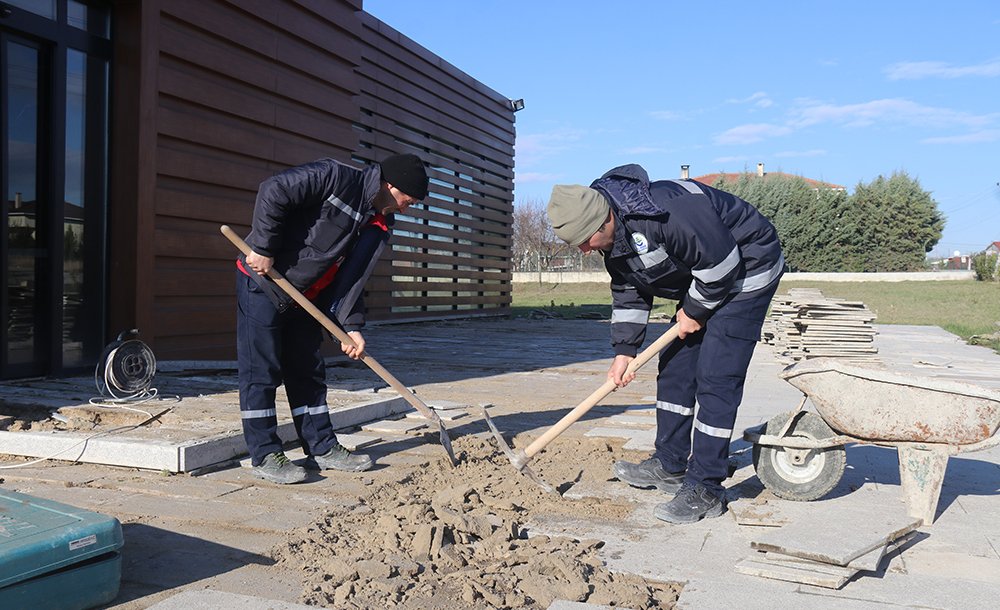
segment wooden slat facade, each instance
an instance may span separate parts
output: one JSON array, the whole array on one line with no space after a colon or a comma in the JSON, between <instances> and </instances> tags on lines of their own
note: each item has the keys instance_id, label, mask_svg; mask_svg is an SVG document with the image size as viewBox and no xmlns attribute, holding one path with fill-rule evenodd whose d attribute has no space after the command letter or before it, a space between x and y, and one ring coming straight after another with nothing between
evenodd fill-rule
<instances>
[{"instance_id":1,"label":"wooden slat facade","mask_svg":"<svg viewBox=\"0 0 1000 610\"><path fill-rule=\"evenodd\" d=\"M430 164L431 193L425 202L397 218L391 251L383 256L368 287L366 301L372 322L504 314L510 307L514 118L505 98L366 13L360 0L148 0L117 3L110 218L110 329L137 327L160 359L232 359L235 355L234 248L218 233L221 223L247 234L258 183L285 168L325 156L360 165L400 152L415 152Z\"/></svg>"}]
</instances>

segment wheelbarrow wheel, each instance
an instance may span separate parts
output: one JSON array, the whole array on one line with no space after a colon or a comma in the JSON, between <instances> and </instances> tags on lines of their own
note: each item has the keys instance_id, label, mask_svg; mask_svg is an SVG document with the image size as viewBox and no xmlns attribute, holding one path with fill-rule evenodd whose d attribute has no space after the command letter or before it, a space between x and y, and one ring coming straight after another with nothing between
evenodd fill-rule
<instances>
[{"instance_id":1,"label":"wheelbarrow wheel","mask_svg":"<svg viewBox=\"0 0 1000 610\"><path fill-rule=\"evenodd\" d=\"M797 449L755 444L753 450L753 461L757 475L763 484L777 496L784 499L796 501L809 501L819 499L831 491L839 482L844 472L846 461L846 452L843 446L813 449ZM787 432L785 436L818 440L835 436L834 432L820 416L810 412L803 412ZM770 420L766 427L766 435L778 435L786 423L795 413L789 412L777 416Z\"/></svg>"}]
</instances>

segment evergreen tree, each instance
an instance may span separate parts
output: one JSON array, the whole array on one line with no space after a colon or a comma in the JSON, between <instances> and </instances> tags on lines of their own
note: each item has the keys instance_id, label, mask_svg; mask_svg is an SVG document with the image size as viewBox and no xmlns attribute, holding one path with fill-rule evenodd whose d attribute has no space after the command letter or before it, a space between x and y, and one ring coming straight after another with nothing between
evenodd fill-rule
<instances>
[{"instance_id":1,"label":"evergreen tree","mask_svg":"<svg viewBox=\"0 0 1000 610\"><path fill-rule=\"evenodd\" d=\"M945 220L930 193L922 189L918 180L901 171L896 171L888 179L881 175L869 184L859 183L849 199L854 224L852 228L858 237L853 254L852 266L860 267L860 271L910 271L923 269L926 253L931 251L941 238Z\"/></svg>"}]
</instances>

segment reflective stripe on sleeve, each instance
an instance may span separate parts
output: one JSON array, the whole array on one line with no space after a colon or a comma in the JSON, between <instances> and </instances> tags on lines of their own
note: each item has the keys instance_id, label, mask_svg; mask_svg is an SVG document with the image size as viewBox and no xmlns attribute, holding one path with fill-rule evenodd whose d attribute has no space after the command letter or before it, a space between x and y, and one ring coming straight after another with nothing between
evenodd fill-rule
<instances>
[{"instance_id":1,"label":"reflective stripe on sleeve","mask_svg":"<svg viewBox=\"0 0 1000 610\"><path fill-rule=\"evenodd\" d=\"M650 312L648 310L626 309L617 309L612 311L612 315L611 320L612 324L624 322L626 323L647 324Z\"/></svg>"},{"instance_id":2,"label":"reflective stripe on sleeve","mask_svg":"<svg viewBox=\"0 0 1000 610\"><path fill-rule=\"evenodd\" d=\"M338 209L352 217L357 222L361 222L363 216L355 210L334 195L332 195L326 200Z\"/></svg>"},{"instance_id":3,"label":"reflective stripe on sleeve","mask_svg":"<svg viewBox=\"0 0 1000 610\"><path fill-rule=\"evenodd\" d=\"M741 259L740 253L738 247L734 247L724 260L712 267L699 270L692 270L691 274L700 281L706 284L710 284L721 279L730 273L739 263Z\"/></svg>"},{"instance_id":4,"label":"reflective stripe on sleeve","mask_svg":"<svg viewBox=\"0 0 1000 610\"><path fill-rule=\"evenodd\" d=\"M745 278L736 282L732 292L750 292L762 289L770 285L782 272L785 264L783 254L775 264L775 265L763 272Z\"/></svg>"}]
</instances>

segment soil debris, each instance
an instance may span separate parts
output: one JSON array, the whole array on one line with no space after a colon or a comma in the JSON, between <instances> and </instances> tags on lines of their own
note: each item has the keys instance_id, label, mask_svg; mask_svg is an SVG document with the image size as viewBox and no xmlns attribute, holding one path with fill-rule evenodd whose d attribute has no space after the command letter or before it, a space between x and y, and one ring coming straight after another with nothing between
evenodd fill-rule
<instances>
[{"instance_id":1,"label":"soil debris","mask_svg":"<svg viewBox=\"0 0 1000 610\"><path fill-rule=\"evenodd\" d=\"M445 460L430 462L391 481L373 485L371 492L352 506L334 509L312 526L295 531L274 552L276 560L304 573L303 603L346 608L417 608L431 610L457 610L472 607L545 609L556 599L633 608L672 608L681 585L647 581L637 576L610 572L598 555L603 541L531 535L524 525L534 514L552 513L623 522L633 508L627 503L596 499L571 500L548 494L517 472L490 441L469 435L453 442L460 464L452 469ZM586 439L561 439L555 452L547 449L545 464L559 464L539 473L551 481L578 480L609 471L613 448L601 441Z\"/></svg>"}]
</instances>

